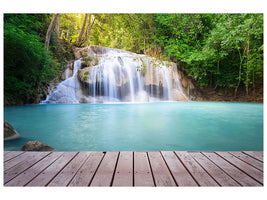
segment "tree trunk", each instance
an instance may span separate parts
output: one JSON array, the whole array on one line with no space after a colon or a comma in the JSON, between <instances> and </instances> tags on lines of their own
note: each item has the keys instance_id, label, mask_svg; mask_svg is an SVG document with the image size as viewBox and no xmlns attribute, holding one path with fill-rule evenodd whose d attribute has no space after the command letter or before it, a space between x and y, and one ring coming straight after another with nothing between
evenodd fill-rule
<instances>
[{"instance_id":1,"label":"tree trunk","mask_svg":"<svg viewBox=\"0 0 267 200\"><path fill-rule=\"evenodd\" d=\"M144 53L146 56L146 48L145 35L144 36Z\"/></svg>"},{"instance_id":2,"label":"tree trunk","mask_svg":"<svg viewBox=\"0 0 267 200\"><path fill-rule=\"evenodd\" d=\"M238 50L240 58L240 63L239 72L238 83L235 89L235 92L234 97L236 97L238 88L240 84L241 80L241 75L242 65L243 59L241 55L239 48Z\"/></svg>"},{"instance_id":3,"label":"tree trunk","mask_svg":"<svg viewBox=\"0 0 267 200\"><path fill-rule=\"evenodd\" d=\"M59 36L60 26L61 17L60 14L57 16L56 24L55 25L55 29L54 29L56 34L58 35L56 36Z\"/></svg>"},{"instance_id":4,"label":"tree trunk","mask_svg":"<svg viewBox=\"0 0 267 200\"><path fill-rule=\"evenodd\" d=\"M247 57L247 65L246 80L246 94L248 95L249 80L248 76L249 78L249 67L250 69L249 62L249 50L250 46L249 39L249 33L248 35L248 42Z\"/></svg>"},{"instance_id":5,"label":"tree trunk","mask_svg":"<svg viewBox=\"0 0 267 200\"><path fill-rule=\"evenodd\" d=\"M78 37L76 41L76 43L79 47L80 46L83 38L85 28L88 14L86 13L85 12L83 19L82 26Z\"/></svg>"},{"instance_id":6,"label":"tree trunk","mask_svg":"<svg viewBox=\"0 0 267 200\"><path fill-rule=\"evenodd\" d=\"M89 18L86 30L85 37L83 44L86 46L88 41L89 34L94 24L95 18L94 18L92 23L91 24L91 19L92 15L90 13Z\"/></svg>"},{"instance_id":7,"label":"tree trunk","mask_svg":"<svg viewBox=\"0 0 267 200\"><path fill-rule=\"evenodd\" d=\"M56 20L59 14L53 14L53 16L47 31L46 36L45 46L47 51L48 51L49 44L50 42L51 34L56 22Z\"/></svg>"}]
</instances>

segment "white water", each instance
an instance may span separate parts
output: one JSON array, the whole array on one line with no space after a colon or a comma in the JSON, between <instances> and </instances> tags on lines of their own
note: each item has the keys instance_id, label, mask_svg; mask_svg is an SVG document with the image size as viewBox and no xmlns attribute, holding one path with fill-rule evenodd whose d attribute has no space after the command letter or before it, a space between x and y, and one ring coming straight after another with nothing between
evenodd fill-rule
<instances>
[{"instance_id":1,"label":"white water","mask_svg":"<svg viewBox=\"0 0 267 200\"><path fill-rule=\"evenodd\" d=\"M89 73L89 81L87 81L87 90L79 86L80 83L77 77L77 70L80 69L81 64L81 60L76 60L74 66L73 76L60 83L57 87L55 91L50 93L47 98L43 103L78 103L82 99L87 99L87 102L97 103L116 102L143 102L166 101L172 101L177 100L177 95L187 100L186 95L182 91L180 82L178 78L177 71L173 66L167 66L165 62L158 61L152 58L115 49L108 49L109 50L100 56L98 65L86 68ZM93 52L92 57L98 57Z\"/></svg>"},{"instance_id":2,"label":"white water","mask_svg":"<svg viewBox=\"0 0 267 200\"><path fill-rule=\"evenodd\" d=\"M66 75L66 80L62 81L57 87L55 91L50 91L50 93L47 97L42 103L79 103L79 97L80 85L77 76L77 72L79 68L80 70L81 64L81 60L76 60L74 63L73 75L69 78Z\"/></svg>"},{"instance_id":3,"label":"white water","mask_svg":"<svg viewBox=\"0 0 267 200\"><path fill-rule=\"evenodd\" d=\"M175 91L185 96L182 91L180 85L181 85L178 78L177 71L173 70L171 66L166 66L164 62L160 63L148 57L146 57L135 54L114 50L110 50L102 57L98 65L92 67L90 74L89 87L89 91L88 95L92 102L119 102L123 101L130 102L136 102L167 101L171 101L175 100L173 97L173 92Z\"/></svg>"}]
</instances>

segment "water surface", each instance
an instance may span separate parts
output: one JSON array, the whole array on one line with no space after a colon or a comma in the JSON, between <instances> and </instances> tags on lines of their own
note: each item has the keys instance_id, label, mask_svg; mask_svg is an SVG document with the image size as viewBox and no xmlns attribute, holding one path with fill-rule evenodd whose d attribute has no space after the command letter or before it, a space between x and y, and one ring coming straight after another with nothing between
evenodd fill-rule
<instances>
[{"instance_id":1,"label":"water surface","mask_svg":"<svg viewBox=\"0 0 267 200\"><path fill-rule=\"evenodd\" d=\"M4 150L19 150L27 141L38 140L47 144L59 151L149 151L166 150L189 151L254 151L263 150L263 104L251 103L202 102L161 102L159 103L131 104L50 104L8 107L4 107L4 119L11 123L20 135L20 138L12 141L6 141L4 144Z\"/></svg>"}]
</instances>

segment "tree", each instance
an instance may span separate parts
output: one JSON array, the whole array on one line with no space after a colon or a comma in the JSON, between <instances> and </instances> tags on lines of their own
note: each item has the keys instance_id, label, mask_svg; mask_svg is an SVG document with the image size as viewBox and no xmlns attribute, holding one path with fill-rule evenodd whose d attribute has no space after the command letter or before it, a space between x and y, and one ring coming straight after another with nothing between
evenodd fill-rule
<instances>
[{"instance_id":1,"label":"tree","mask_svg":"<svg viewBox=\"0 0 267 200\"><path fill-rule=\"evenodd\" d=\"M49 26L47 30L45 44L46 49L48 50L49 45L51 36L51 34L55 25L57 21L57 18L59 14L53 14L53 16Z\"/></svg>"},{"instance_id":2,"label":"tree","mask_svg":"<svg viewBox=\"0 0 267 200\"><path fill-rule=\"evenodd\" d=\"M62 15L58 14L57 19L55 25L55 29L54 27L56 35L59 37L60 27L61 16Z\"/></svg>"},{"instance_id":3,"label":"tree","mask_svg":"<svg viewBox=\"0 0 267 200\"><path fill-rule=\"evenodd\" d=\"M89 17L87 26L84 40L83 42L84 46L86 46L88 41L88 37L91 30L94 24L95 20L95 18L90 14L89 13ZM91 22L91 18L93 18L92 24Z\"/></svg>"},{"instance_id":4,"label":"tree","mask_svg":"<svg viewBox=\"0 0 267 200\"><path fill-rule=\"evenodd\" d=\"M82 26L80 30L79 35L76 41L76 45L79 46L81 46L83 37L84 35L84 31L85 29L88 16L87 12L86 14L85 12L83 19Z\"/></svg>"}]
</instances>

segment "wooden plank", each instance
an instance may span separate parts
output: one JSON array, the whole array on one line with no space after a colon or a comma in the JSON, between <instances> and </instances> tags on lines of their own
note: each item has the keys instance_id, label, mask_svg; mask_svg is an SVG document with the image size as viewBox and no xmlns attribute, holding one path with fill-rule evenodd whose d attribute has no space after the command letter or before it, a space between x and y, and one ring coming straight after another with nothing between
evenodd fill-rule
<instances>
[{"instance_id":1,"label":"wooden plank","mask_svg":"<svg viewBox=\"0 0 267 200\"><path fill-rule=\"evenodd\" d=\"M216 181L220 186L241 186L236 181L229 176L222 170L218 167L206 157L202 154L199 152L193 152L189 154L206 170Z\"/></svg>"},{"instance_id":2,"label":"wooden plank","mask_svg":"<svg viewBox=\"0 0 267 200\"><path fill-rule=\"evenodd\" d=\"M244 151L244 153L254 158L259 160L259 161L263 162L263 151Z\"/></svg>"},{"instance_id":3,"label":"wooden plank","mask_svg":"<svg viewBox=\"0 0 267 200\"><path fill-rule=\"evenodd\" d=\"M249 156L244 153L240 152L228 152L231 154L235 156L245 162L253 166L259 170L263 172L263 163L258 160L253 158Z\"/></svg>"},{"instance_id":4,"label":"wooden plank","mask_svg":"<svg viewBox=\"0 0 267 200\"><path fill-rule=\"evenodd\" d=\"M8 161L24 153L23 151L11 151L8 153L5 152L4 157L4 162Z\"/></svg>"},{"instance_id":5,"label":"wooden plank","mask_svg":"<svg viewBox=\"0 0 267 200\"><path fill-rule=\"evenodd\" d=\"M51 164L63 154L63 152L53 152L37 163L13 179L6 184L4 185L7 186L23 186L27 184L29 182Z\"/></svg>"},{"instance_id":6,"label":"wooden plank","mask_svg":"<svg viewBox=\"0 0 267 200\"><path fill-rule=\"evenodd\" d=\"M68 184L75 175L76 173L80 168L86 160L90 154L90 152L79 152L71 162L54 178L48 185L49 186L67 186Z\"/></svg>"},{"instance_id":7,"label":"wooden plank","mask_svg":"<svg viewBox=\"0 0 267 200\"><path fill-rule=\"evenodd\" d=\"M114 174L118 156L119 154L119 152L106 152L106 153L94 177L92 182L91 182L90 186L111 186L112 182L112 179Z\"/></svg>"},{"instance_id":8,"label":"wooden plank","mask_svg":"<svg viewBox=\"0 0 267 200\"><path fill-rule=\"evenodd\" d=\"M183 165L173 152L169 151L162 151L162 154L172 174L178 185L179 186L198 186L196 182Z\"/></svg>"},{"instance_id":9,"label":"wooden plank","mask_svg":"<svg viewBox=\"0 0 267 200\"><path fill-rule=\"evenodd\" d=\"M134 152L134 186L155 186L153 179L151 170L147 155L147 153L145 152Z\"/></svg>"},{"instance_id":10,"label":"wooden plank","mask_svg":"<svg viewBox=\"0 0 267 200\"><path fill-rule=\"evenodd\" d=\"M243 186L261 186L261 184L256 181L240 170L222 158L218 155L212 152L202 152L202 154L203 154L219 167L226 173L230 176L236 181Z\"/></svg>"},{"instance_id":11,"label":"wooden plank","mask_svg":"<svg viewBox=\"0 0 267 200\"><path fill-rule=\"evenodd\" d=\"M127 151L129 152L120 152L120 153L116 170L112 186L133 186L133 152Z\"/></svg>"},{"instance_id":12,"label":"wooden plank","mask_svg":"<svg viewBox=\"0 0 267 200\"><path fill-rule=\"evenodd\" d=\"M152 171L154 178L156 187L157 186L176 186L176 184L172 177L172 176L169 170L160 153L161 152L148 152L148 154L151 166Z\"/></svg>"},{"instance_id":13,"label":"wooden plank","mask_svg":"<svg viewBox=\"0 0 267 200\"><path fill-rule=\"evenodd\" d=\"M219 186L218 183L215 182L210 175L205 172L203 168L186 152L176 151L176 155L178 156L185 166L190 173L198 183L201 186Z\"/></svg>"},{"instance_id":14,"label":"wooden plank","mask_svg":"<svg viewBox=\"0 0 267 200\"><path fill-rule=\"evenodd\" d=\"M215 152L219 155L235 166L240 169L247 174L262 184L263 184L263 172L255 168L239 159L232 155L227 152Z\"/></svg>"},{"instance_id":15,"label":"wooden plank","mask_svg":"<svg viewBox=\"0 0 267 200\"><path fill-rule=\"evenodd\" d=\"M37 152L39 153L33 152L25 152L25 154L23 154L20 156L23 160L22 161L18 163L14 166L4 171L4 184L5 184L15 177L17 176L28 168L35 164L37 162L42 159L46 156L52 152Z\"/></svg>"},{"instance_id":16,"label":"wooden plank","mask_svg":"<svg viewBox=\"0 0 267 200\"><path fill-rule=\"evenodd\" d=\"M78 171L71 181L68 186L88 186L90 183L104 155L104 153L102 152L91 152L91 153L89 156L89 157Z\"/></svg>"},{"instance_id":17,"label":"wooden plank","mask_svg":"<svg viewBox=\"0 0 267 200\"><path fill-rule=\"evenodd\" d=\"M22 162L26 159L29 159L35 156L34 155L35 152L24 152L21 156L17 156L12 159L5 162L4 165L4 171L5 171L21 162Z\"/></svg>"},{"instance_id":18,"label":"wooden plank","mask_svg":"<svg viewBox=\"0 0 267 200\"><path fill-rule=\"evenodd\" d=\"M52 164L30 182L25 186L45 186L61 171L66 165L77 153L78 152L64 152L62 156L61 156Z\"/></svg>"},{"instance_id":19,"label":"wooden plank","mask_svg":"<svg viewBox=\"0 0 267 200\"><path fill-rule=\"evenodd\" d=\"M4 151L4 156L5 156L13 151Z\"/></svg>"}]
</instances>

